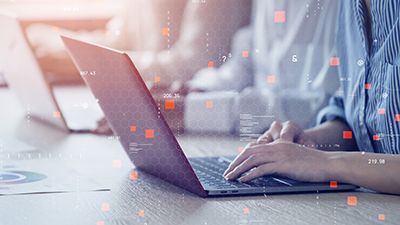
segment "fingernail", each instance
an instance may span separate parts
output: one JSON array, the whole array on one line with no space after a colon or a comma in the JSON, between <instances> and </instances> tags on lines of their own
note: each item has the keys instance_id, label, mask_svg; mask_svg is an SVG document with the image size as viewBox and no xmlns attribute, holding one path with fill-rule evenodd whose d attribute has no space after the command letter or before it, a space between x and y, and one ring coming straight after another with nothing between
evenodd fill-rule
<instances>
[{"instance_id":1,"label":"fingernail","mask_svg":"<svg viewBox=\"0 0 400 225\"><path fill-rule=\"evenodd\" d=\"M228 180L231 179L232 175L232 172L229 173L223 177L226 177L224 178Z\"/></svg>"}]
</instances>

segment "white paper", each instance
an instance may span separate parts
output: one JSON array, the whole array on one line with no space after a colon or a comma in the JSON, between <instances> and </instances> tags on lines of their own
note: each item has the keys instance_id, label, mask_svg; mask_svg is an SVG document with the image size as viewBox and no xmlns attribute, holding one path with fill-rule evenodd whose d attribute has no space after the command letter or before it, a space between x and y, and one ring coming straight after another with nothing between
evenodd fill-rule
<instances>
[{"instance_id":1,"label":"white paper","mask_svg":"<svg viewBox=\"0 0 400 225\"><path fill-rule=\"evenodd\" d=\"M0 195L26 194L41 193L73 192L88 191L106 191L111 189L102 186L91 179L82 175L63 164L58 161L58 162L47 159L35 159L33 160L9 160L0 162Z\"/></svg>"}]
</instances>

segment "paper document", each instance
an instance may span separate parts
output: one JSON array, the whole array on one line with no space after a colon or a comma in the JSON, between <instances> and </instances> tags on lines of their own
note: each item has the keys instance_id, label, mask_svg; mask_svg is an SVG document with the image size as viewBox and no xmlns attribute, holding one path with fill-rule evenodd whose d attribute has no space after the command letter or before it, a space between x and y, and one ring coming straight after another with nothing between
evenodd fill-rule
<instances>
[{"instance_id":1,"label":"paper document","mask_svg":"<svg viewBox=\"0 0 400 225\"><path fill-rule=\"evenodd\" d=\"M10 160L0 161L0 195L26 194L41 193L71 192L92 191L106 191L111 189L102 186L91 179L69 168L58 161L54 161L47 159L35 159L31 160Z\"/></svg>"}]
</instances>

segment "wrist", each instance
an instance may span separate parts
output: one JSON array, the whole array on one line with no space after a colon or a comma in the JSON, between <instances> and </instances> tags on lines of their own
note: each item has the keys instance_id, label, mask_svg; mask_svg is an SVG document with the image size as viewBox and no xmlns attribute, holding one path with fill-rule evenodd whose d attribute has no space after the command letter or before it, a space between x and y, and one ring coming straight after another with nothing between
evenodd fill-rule
<instances>
[{"instance_id":1,"label":"wrist","mask_svg":"<svg viewBox=\"0 0 400 225\"><path fill-rule=\"evenodd\" d=\"M312 141L315 143L315 141L313 137L314 137L313 132L313 128L309 128L309 129L304 130L304 132L310 139Z\"/></svg>"},{"instance_id":2,"label":"wrist","mask_svg":"<svg viewBox=\"0 0 400 225\"><path fill-rule=\"evenodd\" d=\"M344 152L332 152L328 151L328 152L324 151L323 153L324 153L326 161L325 174L328 182L329 181L348 182L347 176L348 172L347 166L346 165Z\"/></svg>"}]
</instances>

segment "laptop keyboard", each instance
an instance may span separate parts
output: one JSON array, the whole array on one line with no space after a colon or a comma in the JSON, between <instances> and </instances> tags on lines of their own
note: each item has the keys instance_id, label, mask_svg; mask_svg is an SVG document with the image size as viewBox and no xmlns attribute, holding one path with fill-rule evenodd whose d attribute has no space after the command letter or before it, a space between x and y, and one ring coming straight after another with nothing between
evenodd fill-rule
<instances>
[{"instance_id":1,"label":"laptop keyboard","mask_svg":"<svg viewBox=\"0 0 400 225\"><path fill-rule=\"evenodd\" d=\"M265 176L254 180L249 182L243 183L236 180L231 181L225 180L222 176L223 172L228 168L229 164L227 161L222 160L217 157L208 157L206 158L190 158L188 159L194 171L198 177L201 183L215 189L233 189L255 187L267 187L286 186L290 186L290 182L289 184L277 181L273 177L269 176Z\"/></svg>"}]
</instances>

